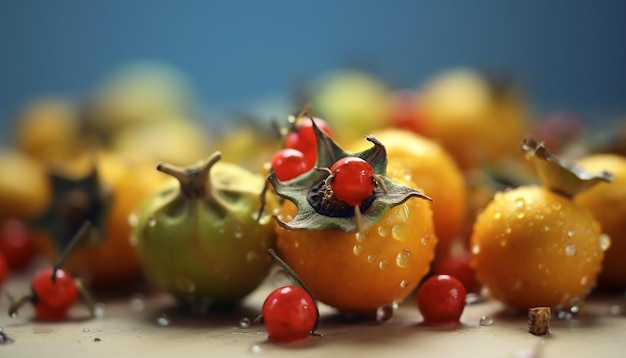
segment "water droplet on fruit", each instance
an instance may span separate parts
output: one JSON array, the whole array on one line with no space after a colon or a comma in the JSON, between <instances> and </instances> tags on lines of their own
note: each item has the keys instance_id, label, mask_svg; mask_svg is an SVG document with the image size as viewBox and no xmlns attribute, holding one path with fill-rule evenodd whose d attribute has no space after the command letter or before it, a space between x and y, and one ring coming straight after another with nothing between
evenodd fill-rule
<instances>
[{"instance_id":1,"label":"water droplet on fruit","mask_svg":"<svg viewBox=\"0 0 626 358\"><path fill-rule=\"evenodd\" d=\"M364 232L359 232L355 234L355 238L357 242L363 243L364 240L366 236Z\"/></svg>"},{"instance_id":2,"label":"water droplet on fruit","mask_svg":"<svg viewBox=\"0 0 626 358\"><path fill-rule=\"evenodd\" d=\"M569 257L576 255L577 251L577 249L575 245L571 244L565 247L565 252L566 256L571 256Z\"/></svg>"},{"instance_id":3,"label":"water droplet on fruit","mask_svg":"<svg viewBox=\"0 0 626 358\"><path fill-rule=\"evenodd\" d=\"M153 228L156 226L157 222L156 217L154 216L150 216L147 223L148 225L148 227Z\"/></svg>"},{"instance_id":4,"label":"water droplet on fruit","mask_svg":"<svg viewBox=\"0 0 626 358\"><path fill-rule=\"evenodd\" d=\"M130 303L130 307L132 311L137 312L141 312L145 309L145 304L143 298L140 296L136 296L131 299Z\"/></svg>"},{"instance_id":5,"label":"water droplet on fruit","mask_svg":"<svg viewBox=\"0 0 626 358\"><path fill-rule=\"evenodd\" d=\"M428 243L430 238L429 235L425 235L421 237L420 241L423 246L426 246Z\"/></svg>"},{"instance_id":6,"label":"water droplet on fruit","mask_svg":"<svg viewBox=\"0 0 626 358\"><path fill-rule=\"evenodd\" d=\"M499 243L501 247L505 247L507 244L507 242L506 238L504 238L500 240Z\"/></svg>"},{"instance_id":7,"label":"water droplet on fruit","mask_svg":"<svg viewBox=\"0 0 626 358\"><path fill-rule=\"evenodd\" d=\"M508 227L505 228L505 232L506 234L510 234L512 231L511 227L506 226Z\"/></svg>"},{"instance_id":8,"label":"water droplet on fruit","mask_svg":"<svg viewBox=\"0 0 626 358\"><path fill-rule=\"evenodd\" d=\"M176 279L175 283L178 290L184 293L191 293L195 292L196 288L196 284L195 283L190 277L186 276L181 276Z\"/></svg>"},{"instance_id":9,"label":"water droplet on fruit","mask_svg":"<svg viewBox=\"0 0 626 358\"><path fill-rule=\"evenodd\" d=\"M253 263L257 261L259 257L258 253L255 251L251 250L246 253L246 262L251 263Z\"/></svg>"},{"instance_id":10,"label":"water droplet on fruit","mask_svg":"<svg viewBox=\"0 0 626 358\"><path fill-rule=\"evenodd\" d=\"M548 225L544 225L541 230L541 231L545 232L549 232L551 229L552 228Z\"/></svg>"},{"instance_id":11,"label":"water droplet on fruit","mask_svg":"<svg viewBox=\"0 0 626 358\"><path fill-rule=\"evenodd\" d=\"M478 244L474 244L471 248L471 250L472 254L476 255L480 253L480 245Z\"/></svg>"},{"instance_id":12,"label":"water droplet on fruit","mask_svg":"<svg viewBox=\"0 0 626 358\"><path fill-rule=\"evenodd\" d=\"M235 229L234 233L234 237L237 239L241 239L243 236L243 229L239 226L238 225Z\"/></svg>"},{"instance_id":13,"label":"water droplet on fruit","mask_svg":"<svg viewBox=\"0 0 626 358\"><path fill-rule=\"evenodd\" d=\"M519 219L523 219L525 217L525 213L524 212L521 212L517 213L516 217Z\"/></svg>"},{"instance_id":14,"label":"water droplet on fruit","mask_svg":"<svg viewBox=\"0 0 626 358\"><path fill-rule=\"evenodd\" d=\"M391 229L392 236L395 240L403 242L407 240L410 236L411 235L406 235L406 230L405 226L401 225L394 225Z\"/></svg>"},{"instance_id":15,"label":"water droplet on fruit","mask_svg":"<svg viewBox=\"0 0 626 358\"><path fill-rule=\"evenodd\" d=\"M609 235L605 234L601 234L599 237L599 241L600 249L601 251L605 251L609 249L611 245L611 239Z\"/></svg>"},{"instance_id":16,"label":"water droplet on fruit","mask_svg":"<svg viewBox=\"0 0 626 358\"><path fill-rule=\"evenodd\" d=\"M405 249L397 253L396 259L396 263L399 267L404 268L406 268L409 264L411 260L412 256L411 251L407 249Z\"/></svg>"},{"instance_id":17,"label":"water droplet on fruit","mask_svg":"<svg viewBox=\"0 0 626 358\"><path fill-rule=\"evenodd\" d=\"M378 307L376 311L376 318L377 322L383 322L387 321L392 318L394 312L393 305L385 305Z\"/></svg>"},{"instance_id":18,"label":"water droplet on fruit","mask_svg":"<svg viewBox=\"0 0 626 358\"><path fill-rule=\"evenodd\" d=\"M559 202L554 202L552 205L553 210L556 211L560 211L562 207L562 204Z\"/></svg>"},{"instance_id":19,"label":"water droplet on fruit","mask_svg":"<svg viewBox=\"0 0 626 358\"><path fill-rule=\"evenodd\" d=\"M293 240L293 246L294 248L298 248L299 246L300 245L298 240Z\"/></svg>"},{"instance_id":20,"label":"water droplet on fruit","mask_svg":"<svg viewBox=\"0 0 626 358\"><path fill-rule=\"evenodd\" d=\"M251 325L251 321L248 317L244 317L240 319L239 324L240 328L249 328Z\"/></svg>"},{"instance_id":21,"label":"water droplet on fruit","mask_svg":"<svg viewBox=\"0 0 626 358\"><path fill-rule=\"evenodd\" d=\"M516 208L521 209L525 206L525 199L521 197L515 199L515 204Z\"/></svg>"},{"instance_id":22,"label":"water droplet on fruit","mask_svg":"<svg viewBox=\"0 0 626 358\"><path fill-rule=\"evenodd\" d=\"M572 238L574 235L574 231L572 230L568 230L567 232L567 236L570 238Z\"/></svg>"},{"instance_id":23,"label":"water droplet on fruit","mask_svg":"<svg viewBox=\"0 0 626 358\"><path fill-rule=\"evenodd\" d=\"M499 211L496 211L493 215L493 219L497 220L501 219L502 215L503 214Z\"/></svg>"},{"instance_id":24,"label":"water droplet on fruit","mask_svg":"<svg viewBox=\"0 0 626 358\"><path fill-rule=\"evenodd\" d=\"M400 283L400 287L402 288L406 288L408 285L408 281L406 280L402 280Z\"/></svg>"},{"instance_id":25,"label":"water droplet on fruit","mask_svg":"<svg viewBox=\"0 0 626 358\"><path fill-rule=\"evenodd\" d=\"M494 324L494 322L493 318L489 316L484 315L480 318L479 323L482 326L490 326Z\"/></svg>"},{"instance_id":26,"label":"water droplet on fruit","mask_svg":"<svg viewBox=\"0 0 626 358\"><path fill-rule=\"evenodd\" d=\"M370 263L374 263L376 261L377 255L374 254L370 254L369 256L368 254L367 261Z\"/></svg>"},{"instance_id":27,"label":"water droplet on fruit","mask_svg":"<svg viewBox=\"0 0 626 358\"><path fill-rule=\"evenodd\" d=\"M580 281L580 282L582 286L586 286L588 282L588 276L583 276Z\"/></svg>"},{"instance_id":28,"label":"water droplet on fruit","mask_svg":"<svg viewBox=\"0 0 626 358\"><path fill-rule=\"evenodd\" d=\"M384 226L379 226L377 230L380 237L386 237L388 235L389 231L388 227L383 225Z\"/></svg>"},{"instance_id":29,"label":"water droplet on fruit","mask_svg":"<svg viewBox=\"0 0 626 358\"><path fill-rule=\"evenodd\" d=\"M128 215L127 220L128 224L132 227L134 228L138 226L139 220L139 218L137 214L136 213L132 213Z\"/></svg>"},{"instance_id":30,"label":"water droplet on fruit","mask_svg":"<svg viewBox=\"0 0 626 358\"><path fill-rule=\"evenodd\" d=\"M157 319L157 324L162 327L164 327L169 326L171 322L169 317L167 316L169 315L162 313L164 314L160 314Z\"/></svg>"},{"instance_id":31,"label":"water droplet on fruit","mask_svg":"<svg viewBox=\"0 0 626 358\"><path fill-rule=\"evenodd\" d=\"M387 260L381 260L378 265L380 270L386 270L388 268L389 264Z\"/></svg>"},{"instance_id":32,"label":"water droplet on fruit","mask_svg":"<svg viewBox=\"0 0 626 358\"><path fill-rule=\"evenodd\" d=\"M360 256L362 253L364 249L363 245L357 244L353 246L353 254L356 256Z\"/></svg>"}]
</instances>

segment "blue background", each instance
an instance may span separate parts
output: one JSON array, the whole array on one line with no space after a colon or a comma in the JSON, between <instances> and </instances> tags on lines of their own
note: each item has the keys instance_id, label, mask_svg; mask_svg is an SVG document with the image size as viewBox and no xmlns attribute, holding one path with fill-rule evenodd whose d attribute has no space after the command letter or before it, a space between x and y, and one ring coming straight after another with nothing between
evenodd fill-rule
<instances>
[{"instance_id":1,"label":"blue background","mask_svg":"<svg viewBox=\"0 0 626 358\"><path fill-rule=\"evenodd\" d=\"M117 67L132 60L155 59L176 67L190 78L206 103L240 103L271 94L285 94L291 89L296 78L312 78L333 68L356 64L368 67L400 86L415 87L440 70L462 65L510 72L524 85L537 112L566 108L575 111L589 121L626 114L626 1L613 0L595 1L508 1L488 0L466 1L355 0L335 1L192 1L123 0L95 1L72 0L38 1L3 0L0 4L0 116L5 124L19 106L36 96L51 94L81 96Z\"/></svg>"}]
</instances>

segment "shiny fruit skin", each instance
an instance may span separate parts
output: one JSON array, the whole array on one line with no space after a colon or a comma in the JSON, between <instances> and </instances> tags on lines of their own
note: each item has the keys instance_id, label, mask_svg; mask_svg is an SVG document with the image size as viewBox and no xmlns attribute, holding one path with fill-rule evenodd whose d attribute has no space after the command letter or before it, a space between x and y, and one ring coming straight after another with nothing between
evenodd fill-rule
<instances>
[{"instance_id":1,"label":"shiny fruit skin","mask_svg":"<svg viewBox=\"0 0 626 358\"><path fill-rule=\"evenodd\" d=\"M492 297L520 310L540 306L555 307L561 304L566 306L576 300L584 299L596 282L606 248L603 243L600 226L588 210L578 206L569 199L539 186L526 186L498 193L476 220L471 240L472 264L476 272L478 281L488 289Z\"/></svg>"},{"instance_id":2,"label":"shiny fruit skin","mask_svg":"<svg viewBox=\"0 0 626 358\"><path fill-rule=\"evenodd\" d=\"M457 235L459 235L467 219L467 190L463 174L451 155L442 147L433 140L406 130L388 128L375 131L371 134L385 145L387 153L387 159L389 164L388 173L395 171L394 176L408 177L425 191L423 192L433 199L432 209L435 228L439 241L437 250L438 254L447 251L450 245ZM350 143L349 150L361 150L367 148L367 143L361 139Z\"/></svg>"},{"instance_id":3,"label":"shiny fruit skin","mask_svg":"<svg viewBox=\"0 0 626 358\"><path fill-rule=\"evenodd\" d=\"M296 286L285 286L276 289L269 294L263 303L262 312L265 329L268 334L270 340L286 343L300 340L308 338L315 326L317 319L317 311L315 303L311 297L303 288Z\"/></svg>"},{"instance_id":4,"label":"shiny fruit skin","mask_svg":"<svg viewBox=\"0 0 626 358\"><path fill-rule=\"evenodd\" d=\"M413 290L430 269L430 264L433 259L437 238L434 232L430 203L423 200L413 198L389 210L380 220L379 224L366 229L358 234L345 232L338 230L289 230L278 228L277 248L279 256L291 267L312 292L317 299L343 312L373 316L379 307L404 300ZM283 220L288 221L296 214L296 208L291 202L285 201L280 214ZM415 185L399 178L390 178L396 182L410 186Z\"/></svg>"},{"instance_id":5,"label":"shiny fruit skin","mask_svg":"<svg viewBox=\"0 0 626 358\"><path fill-rule=\"evenodd\" d=\"M294 178L307 171L312 168L309 164L302 152L296 149L286 148L285 149L281 149L274 153L271 159L271 166L280 181L286 181Z\"/></svg>"},{"instance_id":6,"label":"shiny fruit skin","mask_svg":"<svg viewBox=\"0 0 626 358\"><path fill-rule=\"evenodd\" d=\"M55 321L66 319L70 308L77 300L78 296L78 291L71 276L62 270L56 270L56 283L52 279L53 268L48 268L38 272L32 282L32 288L35 295L34 306L38 319L43 320Z\"/></svg>"},{"instance_id":7,"label":"shiny fruit skin","mask_svg":"<svg viewBox=\"0 0 626 358\"><path fill-rule=\"evenodd\" d=\"M609 171L613 176L613 181L609 183L600 183L574 197L575 203L590 210L602 227L602 231L611 238L611 246L605 253L602 271L597 279L599 287L626 289L626 262L623 257L626 250L626 157L612 154L595 154L580 159L576 164L582 168L591 172Z\"/></svg>"},{"instance_id":8,"label":"shiny fruit skin","mask_svg":"<svg viewBox=\"0 0 626 358\"><path fill-rule=\"evenodd\" d=\"M331 166L330 170L333 176L330 184L334 195L338 199L352 206L360 205L365 199L371 195L375 187L374 170L370 164L361 158L348 156L340 159Z\"/></svg>"},{"instance_id":9,"label":"shiny fruit skin","mask_svg":"<svg viewBox=\"0 0 626 358\"><path fill-rule=\"evenodd\" d=\"M182 196L179 183L175 179L169 180L143 202L138 213L138 224L135 230L138 254L146 277L156 287L169 293L193 310L211 307L231 306L237 303L256 288L268 274L272 261L265 251L274 246L275 238L274 224L267 212L271 212L276 205L275 201L268 201L266 213L257 221L260 193L264 185L264 178L231 163L217 162L210 170L210 181L215 189L206 191L213 193L213 199L203 198L188 199ZM214 203L216 196L228 202L229 210ZM226 186L230 190L217 189L221 185Z\"/></svg>"},{"instance_id":10,"label":"shiny fruit skin","mask_svg":"<svg viewBox=\"0 0 626 358\"><path fill-rule=\"evenodd\" d=\"M416 299L418 308L424 319L424 323L428 325L441 326L458 325L465 306L466 292L465 288L461 281L452 276L446 275L436 275L429 278L421 284L418 290Z\"/></svg>"}]
</instances>

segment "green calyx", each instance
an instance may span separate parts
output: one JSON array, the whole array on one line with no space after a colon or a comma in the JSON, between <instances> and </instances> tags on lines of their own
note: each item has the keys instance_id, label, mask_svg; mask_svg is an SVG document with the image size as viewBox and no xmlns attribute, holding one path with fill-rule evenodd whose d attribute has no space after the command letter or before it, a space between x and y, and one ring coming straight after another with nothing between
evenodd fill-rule
<instances>
[{"instance_id":1,"label":"green calyx","mask_svg":"<svg viewBox=\"0 0 626 358\"><path fill-rule=\"evenodd\" d=\"M288 223L276 217L277 222L281 227L292 230L304 229L309 230L316 230L337 229L347 232L358 232L363 228L378 222L387 211L413 197L433 200L414 188L397 184L386 176L387 163L386 150L383 144L372 136L364 137L374 145L365 151L349 153L345 151L313 122L313 127L317 140L317 159L315 167L307 172L293 179L284 182L277 179L275 173L271 169L268 178L277 195L294 203L297 207L297 215ZM376 184L374 190L370 196L361 202L360 206L351 206L337 199L333 194L327 179L331 174L329 169L337 160L349 156L358 157L368 162L374 170L376 178Z\"/></svg>"},{"instance_id":2,"label":"green calyx","mask_svg":"<svg viewBox=\"0 0 626 358\"><path fill-rule=\"evenodd\" d=\"M573 197L577 194L601 182L611 182L613 178L612 174L606 171L599 173L590 173L563 161L551 154L542 143L526 137L521 144L521 148L526 154L526 158L532 161L538 176L545 187L554 192L569 198Z\"/></svg>"}]
</instances>

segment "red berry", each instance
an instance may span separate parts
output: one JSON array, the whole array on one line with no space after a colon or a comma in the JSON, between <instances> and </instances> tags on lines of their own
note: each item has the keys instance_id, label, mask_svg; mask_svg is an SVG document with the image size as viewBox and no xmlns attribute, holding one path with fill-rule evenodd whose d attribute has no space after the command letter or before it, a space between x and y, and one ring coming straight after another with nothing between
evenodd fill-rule
<instances>
[{"instance_id":1,"label":"red berry","mask_svg":"<svg viewBox=\"0 0 626 358\"><path fill-rule=\"evenodd\" d=\"M36 249L32 233L26 224L19 220L15 219L10 219L3 223L0 229L0 252L4 254L8 266L12 269L23 269L30 263L36 252Z\"/></svg>"},{"instance_id":2,"label":"red berry","mask_svg":"<svg viewBox=\"0 0 626 358\"><path fill-rule=\"evenodd\" d=\"M426 324L431 325L442 326L455 325L459 324L460 317L465 307L466 291L462 283L457 279L448 275L437 275L431 277L424 282L419 289L417 295L417 305L423 317Z\"/></svg>"},{"instance_id":3,"label":"red berry","mask_svg":"<svg viewBox=\"0 0 626 358\"><path fill-rule=\"evenodd\" d=\"M475 272L470 263L471 259L471 255L468 251L463 253L446 255L437 262L433 270L433 274L438 275L448 275L456 278L461 281L467 292L478 292L479 286L475 276Z\"/></svg>"},{"instance_id":4,"label":"red berry","mask_svg":"<svg viewBox=\"0 0 626 358\"><path fill-rule=\"evenodd\" d=\"M277 151L272 157L271 161L271 165L277 177L281 181L286 181L294 178L306 172L312 168L307 162L302 152L298 150L289 148L285 148Z\"/></svg>"},{"instance_id":5,"label":"red berry","mask_svg":"<svg viewBox=\"0 0 626 358\"><path fill-rule=\"evenodd\" d=\"M69 309L76 301L78 296L78 292L72 277L64 271L60 269L56 271L56 279L54 282L52 277L53 271L52 267L39 271L33 279L32 283L32 287L34 295L34 305L38 318L44 320L61 320L66 319Z\"/></svg>"},{"instance_id":6,"label":"red berry","mask_svg":"<svg viewBox=\"0 0 626 358\"><path fill-rule=\"evenodd\" d=\"M270 340L282 342L291 342L307 338L315 327L317 319L317 310L314 302L311 296L302 288L298 286L286 286L276 289L270 293L264 302L262 309L264 324Z\"/></svg>"},{"instance_id":7,"label":"red berry","mask_svg":"<svg viewBox=\"0 0 626 358\"><path fill-rule=\"evenodd\" d=\"M411 90L400 90L392 96L391 116L390 123L395 127L408 130L423 135L425 123L424 114L420 111L418 103L417 94Z\"/></svg>"},{"instance_id":8,"label":"red berry","mask_svg":"<svg viewBox=\"0 0 626 358\"><path fill-rule=\"evenodd\" d=\"M286 148L290 148L298 150L303 153L310 168L314 166L317 158L317 142L314 130L313 129L313 120L318 127L318 128L328 135L332 137L332 132L327 122L319 118L312 118L303 120L289 132L286 138Z\"/></svg>"},{"instance_id":9,"label":"red berry","mask_svg":"<svg viewBox=\"0 0 626 358\"><path fill-rule=\"evenodd\" d=\"M370 164L361 158L348 156L340 159L331 166L331 172L334 177L331 181L330 185L336 198L352 206L360 205L362 201L370 196L374 190L375 186L374 175L374 170Z\"/></svg>"}]
</instances>

